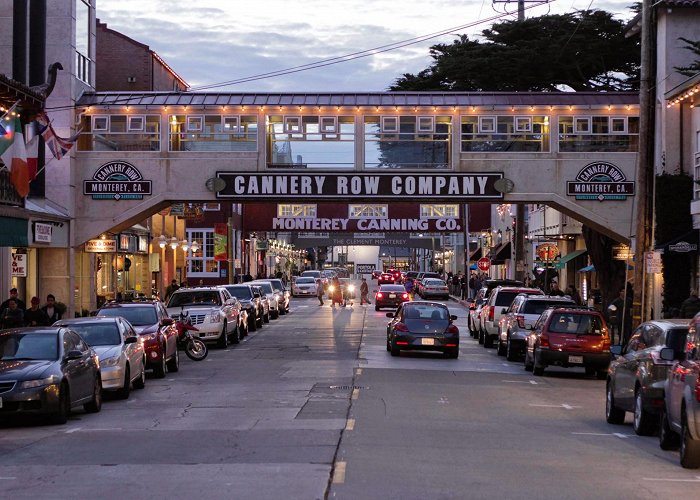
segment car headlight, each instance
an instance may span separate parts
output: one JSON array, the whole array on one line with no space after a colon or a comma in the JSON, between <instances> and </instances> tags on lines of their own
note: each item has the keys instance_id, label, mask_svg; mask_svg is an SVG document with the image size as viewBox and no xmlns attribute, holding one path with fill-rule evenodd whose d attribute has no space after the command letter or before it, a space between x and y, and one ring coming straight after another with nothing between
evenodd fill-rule
<instances>
[{"instance_id":1,"label":"car headlight","mask_svg":"<svg viewBox=\"0 0 700 500\"><path fill-rule=\"evenodd\" d=\"M20 388L24 389L40 387L55 384L59 382L59 375L52 375L48 377L43 379L25 381L20 384Z\"/></svg>"},{"instance_id":2,"label":"car headlight","mask_svg":"<svg viewBox=\"0 0 700 500\"><path fill-rule=\"evenodd\" d=\"M219 323L222 321L221 316L218 311L216 312L212 312L209 316L209 322L212 323Z\"/></svg>"},{"instance_id":3,"label":"car headlight","mask_svg":"<svg viewBox=\"0 0 700 500\"><path fill-rule=\"evenodd\" d=\"M117 366L119 363L120 358L118 357L112 357L108 358L102 359L100 361L100 366L103 367L110 367Z\"/></svg>"},{"instance_id":4,"label":"car headlight","mask_svg":"<svg viewBox=\"0 0 700 500\"><path fill-rule=\"evenodd\" d=\"M335 290L335 288L332 284L329 288L330 293L331 292L334 292Z\"/></svg>"},{"instance_id":5,"label":"car headlight","mask_svg":"<svg viewBox=\"0 0 700 500\"><path fill-rule=\"evenodd\" d=\"M151 334L142 335L141 337L144 341L155 340L157 339L158 335L157 333L149 333Z\"/></svg>"},{"instance_id":6,"label":"car headlight","mask_svg":"<svg viewBox=\"0 0 700 500\"><path fill-rule=\"evenodd\" d=\"M354 285L349 285L348 287L348 291L350 292L354 292L355 288Z\"/></svg>"}]
</instances>

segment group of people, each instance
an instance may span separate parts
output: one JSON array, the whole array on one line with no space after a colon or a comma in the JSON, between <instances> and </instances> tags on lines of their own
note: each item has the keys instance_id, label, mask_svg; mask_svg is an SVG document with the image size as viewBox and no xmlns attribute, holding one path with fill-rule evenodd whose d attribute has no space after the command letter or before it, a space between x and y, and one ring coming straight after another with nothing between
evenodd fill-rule
<instances>
[{"instance_id":1,"label":"group of people","mask_svg":"<svg viewBox=\"0 0 700 500\"><path fill-rule=\"evenodd\" d=\"M51 294L47 294L46 304L40 308L40 299L36 296L31 299L29 308L27 308L25 303L18 296L18 292L16 288L10 289L10 297L0 305L0 329L14 328L28 326L49 326L62 318L62 310L57 306L55 296Z\"/></svg>"}]
</instances>

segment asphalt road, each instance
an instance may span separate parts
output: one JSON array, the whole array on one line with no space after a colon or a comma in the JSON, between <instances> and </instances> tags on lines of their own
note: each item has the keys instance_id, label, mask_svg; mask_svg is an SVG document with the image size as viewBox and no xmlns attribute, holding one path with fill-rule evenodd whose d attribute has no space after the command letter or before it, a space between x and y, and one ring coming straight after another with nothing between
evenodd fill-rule
<instances>
[{"instance_id":1,"label":"asphalt road","mask_svg":"<svg viewBox=\"0 0 700 500\"><path fill-rule=\"evenodd\" d=\"M338 499L587 498L693 498L700 483L700 472L681 469L677 453L659 450L657 438L634 436L629 415L625 426L609 426L604 419L604 382L585 377L582 370L547 369L544 377L536 377L475 343L466 333L465 309L453 303L451 309L463 334L459 360L447 360L439 354L411 352L394 359L385 350L386 311L376 312L372 306L320 307L314 297L293 300L292 311L224 351L213 348L205 361L196 363L182 356L180 371L160 380L149 377L144 391L133 391L128 401L108 400L98 415L76 411L66 426L51 426L27 420L0 423L0 498L134 498Z\"/></svg>"}]
</instances>

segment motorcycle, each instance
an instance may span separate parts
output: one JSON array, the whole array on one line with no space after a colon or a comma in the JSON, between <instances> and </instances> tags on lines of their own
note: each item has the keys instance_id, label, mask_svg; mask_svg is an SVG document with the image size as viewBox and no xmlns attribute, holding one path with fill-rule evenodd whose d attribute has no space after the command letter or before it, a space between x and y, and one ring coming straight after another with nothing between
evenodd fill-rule
<instances>
[{"instance_id":1,"label":"motorcycle","mask_svg":"<svg viewBox=\"0 0 700 500\"><path fill-rule=\"evenodd\" d=\"M329 285L329 294L331 298L333 307L337 303L343 307L345 307L349 304L351 307L353 304L353 300L355 297L355 286L350 284L344 287L341 285L340 290L336 290L335 285Z\"/></svg>"},{"instance_id":2,"label":"motorcycle","mask_svg":"<svg viewBox=\"0 0 700 500\"><path fill-rule=\"evenodd\" d=\"M175 324L178 333L177 342L177 346L179 350L184 350L187 356L194 361L200 361L205 359L208 354L208 349L205 343L190 332L199 330L192 323L188 313L181 312Z\"/></svg>"}]
</instances>

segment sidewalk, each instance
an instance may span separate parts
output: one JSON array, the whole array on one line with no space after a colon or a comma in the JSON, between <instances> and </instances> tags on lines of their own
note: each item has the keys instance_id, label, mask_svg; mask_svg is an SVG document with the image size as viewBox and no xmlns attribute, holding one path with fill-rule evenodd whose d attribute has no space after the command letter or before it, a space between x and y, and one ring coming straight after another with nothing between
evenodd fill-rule
<instances>
[{"instance_id":1,"label":"sidewalk","mask_svg":"<svg viewBox=\"0 0 700 500\"><path fill-rule=\"evenodd\" d=\"M462 300L460 297L450 294L450 299L458 303L463 306L468 308L469 307L469 303L465 300Z\"/></svg>"}]
</instances>

